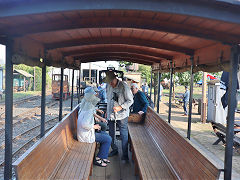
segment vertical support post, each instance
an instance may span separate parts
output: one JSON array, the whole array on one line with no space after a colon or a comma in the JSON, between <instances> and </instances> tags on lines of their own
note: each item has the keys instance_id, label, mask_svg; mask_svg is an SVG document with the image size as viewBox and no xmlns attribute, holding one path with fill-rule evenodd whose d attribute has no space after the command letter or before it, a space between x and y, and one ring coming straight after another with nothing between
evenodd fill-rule
<instances>
[{"instance_id":1,"label":"vertical support post","mask_svg":"<svg viewBox=\"0 0 240 180\"><path fill-rule=\"evenodd\" d=\"M161 81L161 73L162 72L158 71L158 88L157 101L157 113L159 113L159 109L160 99L160 93L163 93L161 92L160 91L161 87L160 89Z\"/></svg>"},{"instance_id":2,"label":"vertical support post","mask_svg":"<svg viewBox=\"0 0 240 180\"><path fill-rule=\"evenodd\" d=\"M158 83L157 85L158 78L157 80L158 76L157 75L159 74L155 73L153 75L153 80L154 84L153 82L154 88L153 86L154 90L154 109L157 105L157 87Z\"/></svg>"},{"instance_id":3,"label":"vertical support post","mask_svg":"<svg viewBox=\"0 0 240 180\"><path fill-rule=\"evenodd\" d=\"M78 103L79 105L80 101L81 89L80 87L82 86L80 86L81 80L81 65L80 63L79 72L79 77L78 81L79 85L79 90Z\"/></svg>"},{"instance_id":4,"label":"vertical support post","mask_svg":"<svg viewBox=\"0 0 240 180\"><path fill-rule=\"evenodd\" d=\"M35 75L36 71L35 73L36 69L35 71L36 68L34 66L34 87L33 88L35 92L36 82Z\"/></svg>"},{"instance_id":5,"label":"vertical support post","mask_svg":"<svg viewBox=\"0 0 240 180\"><path fill-rule=\"evenodd\" d=\"M228 109L227 120L226 139L225 155L224 168L224 180L229 180L231 179L232 171L232 164L233 146L234 126L235 113L236 103L237 83L237 79L238 63L239 58L240 50L238 45L234 45L231 49L231 68L229 76L229 80L228 99Z\"/></svg>"},{"instance_id":6,"label":"vertical support post","mask_svg":"<svg viewBox=\"0 0 240 180\"><path fill-rule=\"evenodd\" d=\"M4 179L8 180L11 179L12 179L12 146L13 126L13 72L12 53L12 42L8 42L6 46L6 70L5 79L6 77L5 83L5 87L6 91L5 95L5 154L4 175Z\"/></svg>"},{"instance_id":7,"label":"vertical support post","mask_svg":"<svg viewBox=\"0 0 240 180\"><path fill-rule=\"evenodd\" d=\"M205 72L203 72L203 76L202 87L202 96L201 111L201 119L202 123L206 123L206 114L207 100L206 96L207 92L207 73Z\"/></svg>"},{"instance_id":8,"label":"vertical support post","mask_svg":"<svg viewBox=\"0 0 240 180\"><path fill-rule=\"evenodd\" d=\"M64 72L64 68L61 68L61 75L60 90L60 94L59 98L60 102L59 107L59 121L63 120L62 119L62 111L63 97L63 80Z\"/></svg>"},{"instance_id":9,"label":"vertical support post","mask_svg":"<svg viewBox=\"0 0 240 180\"><path fill-rule=\"evenodd\" d=\"M172 100L171 102L172 98L172 94L173 80L173 70L172 59L170 62L170 85L169 100L169 106L168 119L168 123L170 123L171 119L171 112Z\"/></svg>"},{"instance_id":10,"label":"vertical support post","mask_svg":"<svg viewBox=\"0 0 240 180\"><path fill-rule=\"evenodd\" d=\"M46 87L46 71L45 58L44 61L44 66L42 68L42 87L41 102L41 131L40 135L42 138L45 134L45 103Z\"/></svg>"},{"instance_id":11,"label":"vertical support post","mask_svg":"<svg viewBox=\"0 0 240 180\"><path fill-rule=\"evenodd\" d=\"M192 106L193 90L193 81L194 77L193 70L194 61L194 57L193 54L190 58L191 64L191 70L190 74L191 72L190 87L190 92L189 105L188 120L188 128L187 133L187 137L190 141L191 129L191 122L192 110Z\"/></svg>"},{"instance_id":12,"label":"vertical support post","mask_svg":"<svg viewBox=\"0 0 240 180\"><path fill-rule=\"evenodd\" d=\"M92 70L91 65L91 61L89 64L89 83L92 84L92 80L91 80L92 78L91 75L92 77L91 72L91 68Z\"/></svg>"},{"instance_id":13,"label":"vertical support post","mask_svg":"<svg viewBox=\"0 0 240 180\"><path fill-rule=\"evenodd\" d=\"M76 83L77 85L77 99L79 96L79 83L78 85L79 81L78 78ZM77 77L78 77L78 76L77 75Z\"/></svg>"},{"instance_id":14,"label":"vertical support post","mask_svg":"<svg viewBox=\"0 0 240 180\"><path fill-rule=\"evenodd\" d=\"M26 79L24 75L24 92L26 92Z\"/></svg>"},{"instance_id":15,"label":"vertical support post","mask_svg":"<svg viewBox=\"0 0 240 180\"><path fill-rule=\"evenodd\" d=\"M153 72L151 70L151 75L150 88L150 99L152 102L151 96L152 98L152 84L153 76Z\"/></svg>"},{"instance_id":16,"label":"vertical support post","mask_svg":"<svg viewBox=\"0 0 240 180\"><path fill-rule=\"evenodd\" d=\"M73 108L73 102L74 88L74 68L72 71L72 88L71 101L71 111Z\"/></svg>"}]
</instances>

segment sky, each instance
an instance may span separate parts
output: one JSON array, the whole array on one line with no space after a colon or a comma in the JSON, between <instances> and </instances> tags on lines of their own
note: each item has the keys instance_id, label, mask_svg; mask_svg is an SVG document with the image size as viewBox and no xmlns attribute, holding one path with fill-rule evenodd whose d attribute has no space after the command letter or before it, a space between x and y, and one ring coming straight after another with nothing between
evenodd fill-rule
<instances>
[{"instance_id":1,"label":"sky","mask_svg":"<svg viewBox=\"0 0 240 180\"><path fill-rule=\"evenodd\" d=\"M3 64L5 64L5 55L6 57L5 52L5 46L0 44L0 65Z\"/></svg>"}]
</instances>

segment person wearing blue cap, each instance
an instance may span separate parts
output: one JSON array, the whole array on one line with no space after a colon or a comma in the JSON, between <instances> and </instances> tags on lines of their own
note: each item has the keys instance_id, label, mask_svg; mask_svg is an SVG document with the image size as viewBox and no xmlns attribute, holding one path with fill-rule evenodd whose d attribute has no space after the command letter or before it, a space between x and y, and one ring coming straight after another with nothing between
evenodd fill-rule
<instances>
[{"instance_id":1,"label":"person wearing blue cap","mask_svg":"<svg viewBox=\"0 0 240 180\"><path fill-rule=\"evenodd\" d=\"M98 142L100 143L100 148L95 160L94 159L94 164L102 167L106 167L108 162L109 163L111 162L106 158L108 158L108 154L112 139L106 132L100 131L102 127L98 124L94 124L94 117L96 117L102 119L96 115L96 105L99 101L99 97L96 97L96 93L92 87L87 87L84 91L84 96L79 107L77 125L77 137L78 141L83 142L89 143ZM95 130L99 130L96 133Z\"/></svg>"}]
</instances>

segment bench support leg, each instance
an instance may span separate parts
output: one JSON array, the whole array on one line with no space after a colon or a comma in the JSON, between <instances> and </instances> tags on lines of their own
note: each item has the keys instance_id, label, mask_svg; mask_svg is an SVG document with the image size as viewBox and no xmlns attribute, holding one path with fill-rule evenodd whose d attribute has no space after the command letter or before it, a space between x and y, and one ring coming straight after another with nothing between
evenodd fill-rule
<instances>
[{"instance_id":1,"label":"bench support leg","mask_svg":"<svg viewBox=\"0 0 240 180\"><path fill-rule=\"evenodd\" d=\"M215 142L214 141L213 145L217 145L218 143L222 141L224 145L226 143L225 139L225 135L222 134L218 132L216 134L219 139Z\"/></svg>"},{"instance_id":2,"label":"bench support leg","mask_svg":"<svg viewBox=\"0 0 240 180\"><path fill-rule=\"evenodd\" d=\"M132 158L134 162L134 174L135 176L139 175L139 171L138 164L135 154L134 150L133 148L132 154Z\"/></svg>"},{"instance_id":3,"label":"bench support leg","mask_svg":"<svg viewBox=\"0 0 240 180\"><path fill-rule=\"evenodd\" d=\"M212 144L214 145L218 145L218 143L222 141L224 145L226 143L225 138L225 137L227 137L222 134L218 132L216 132L216 134L218 138L218 140Z\"/></svg>"},{"instance_id":4,"label":"bench support leg","mask_svg":"<svg viewBox=\"0 0 240 180\"><path fill-rule=\"evenodd\" d=\"M90 174L88 175L92 176L93 166L93 162L91 163Z\"/></svg>"}]
</instances>

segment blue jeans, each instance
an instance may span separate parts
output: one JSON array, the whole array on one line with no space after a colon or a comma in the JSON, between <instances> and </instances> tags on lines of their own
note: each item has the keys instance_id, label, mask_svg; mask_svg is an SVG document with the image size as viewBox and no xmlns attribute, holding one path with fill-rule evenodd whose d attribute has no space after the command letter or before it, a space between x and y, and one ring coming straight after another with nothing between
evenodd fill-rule
<instances>
[{"instance_id":1,"label":"blue jeans","mask_svg":"<svg viewBox=\"0 0 240 180\"><path fill-rule=\"evenodd\" d=\"M186 101L182 102L185 104L183 106L184 110L184 114L188 115L188 113L187 106L189 102L188 101L184 102Z\"/></svg>"},{"instance_id":2,"label":"blue jeans","mask_svg":"<svg viewBox=\"0 0 240 180\"><path fill-rule=\"evenodd\" d=\"M125 118L121 120L118 120L116 121L118 126L119 126L120 131L120 135L122 142L122 149L123 155L126 159L128 156L128 117ZM112 138L112 141L111 146L113 150L118 150L118 148L116 144L115 143L115 121L108 121L109 125L109 134Z\"/></svg>"},{"instance_id":3,"label":"blue jeans","mask_svg":"<svg viewBox=\"0 0 240 180\"><path fill-rule=\"evenodd\" d=\"M101 132L96 132L95 135L95 141L100 143L100 146L99 151L97 155L97 157L104 159L107 159L108 158L108 154L109 150L112 140L112 139L106 132L100 131Z\"/></svg>"}]
</instances>

